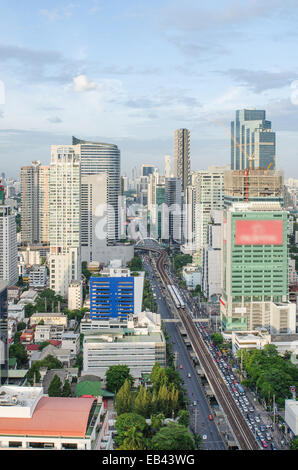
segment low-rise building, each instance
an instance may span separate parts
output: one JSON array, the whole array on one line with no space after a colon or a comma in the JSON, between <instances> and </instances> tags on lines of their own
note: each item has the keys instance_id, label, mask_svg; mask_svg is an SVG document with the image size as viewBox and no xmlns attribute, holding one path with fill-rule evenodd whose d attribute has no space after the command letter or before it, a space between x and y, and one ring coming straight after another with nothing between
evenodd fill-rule
<instances>
[{"instance_id":1,"label":"low-rise building","mask_svg":"<svg viewBox=\"0 0 298 470\"><path fill-rule=\"evenodd\" d=\"M23 343L33 343L34 341L34 330L32 329L24 329L20 337L20 341Z\"/></svg>"},{"instance_id":2,"label":"low-rise building","mask_svg":"<svg viewBox=\"0 0 298 470\"><path fill-rule=\"evenodd\" d=\"M69 332L64 332L61 337L62 343L62 349L66 349L70 350L71 354L75 356L80 353L80 337L79 333Z\"/></svg>"},{"instance_id":3,"label":"low-rise building","mask_svg":"<svg viewBox=\"0 0 298 470\"><path fill-rule=\"evenodd\" d=\"M182 276L185 282L187 287L191 290L195 289L196 285L201 285L202 279L202 274L201 270L197 265L191 264L187 264L187 265L183 267L182 274Z\"/></svg>"},{"instance_id":4,"label":"low-rise building","mask_svg":"<svg viewBox=\"0 0 298 470\"><path fill-rule=\"evenodd\" d=\"M36 361L41 361L49 355L53 356L57 359L64 365L68 367L70 367L71 359L71 354L69 349L62 349L61 347L57 347L51 344L49 344L49 345L42 349L42 351L37 351L32 354L29 363L30 368L32 364Z\"/></svg>"},{"instance_id":5,"label":"low-rise building","mask_svg":"<svg viewBox=\"0 0 298 470\"><path fill-rule=\"evenodd\" d=\"M126 326L122 325L118 328L108 320L105 326L101 323L99 328L84 331L83 354L83 368L82 375L87 375L92 374L104 379L106 372L110 366L120 364L126 364L130 369L132 376L136 379L140 379L143 374L150 374L153 366L157 362L162 366L166 366L166 342L161 328L160 319L160 315L149 312L141 312L143 313L130 318L127 322Z\"/></svg>"},{"instance_id":6,"label":"low-rise building","mask_svg":"<svg viewBox=\"0 0 298 470\"><path fill-rule=\"evenodd\" d=\"M45 288L47 284L47 269L45 265L33 265L30 271L29 276L29 283L30 287L34 288L41 289Z\"/></svg>"},{"instance_id":7,"label":"low-rise building","mask_svg":"<svg viewBox=\"0 0 298 470\"><path fill-rule=\"evenodd\" d=\"M43 324L45 325L37 325L35 328L35 341L36 343L40 343L45 341L56 340L61 341L62 334L63 334L65 330L63 325L62 325Z\"/></svg>"},{"instance_id":8,"label":"low-rise building","mask_svg":"<svg viewBox=\"0 0 298 470\"><path fill-rule=\"evenodd\" d=\"M18 321L18 322L22 322L24 320L25 316L25 309L24 305L14 304L10 303L9 305L8 303L8 318L14 319Z\"/></svg>"},{"instance_id":9,"label":"low-rise building","mask_svg":"<svg viewBox=\"0 0 298 470\"><path fill-rule=\"evenodd\" d=\"M1 386L0 391L0 449L49 449L58 450L67 449L89 450L112 449L111 434L109 429L108 412L103 420L104 406L92 397L77 398L55 397L49 397L44 395L42 387Z\"/></svg>"},{"instance_id":10,"label":"low-rise building","mask_svg":"<svg viewBox=\"0 0 298 470\"><path fill-rule=\"evenodd\" d=\"M23 305L30 304L28 303L34 304L36 301L38 296L38 292L33 289L29 289L29 290L23 292L18 303L18 304Z\"/></svg>"},{"instance_id":11,"label":"low-rise building","mask_svg":"<svg viewBox=\"0 0 298 470\"><path fill-rule=\"evenodd\" d=\"M239 350L245 350L262 349L266 344L270 344L271 340L271 335L266 331L261 331L255 330L253 331L232 331L232 351L234 355L238 355L237 354Z\"/></svg>"},{"instance_id":12,"label":"low-rise building","mask_svg":"<svg viewBox=\"0 0 298 470\"><path fill-rule=\"evenodd\" d=\"M63 328L67 328L68 323L67 319L67 315L60 313L34 313L30 318L30 323L31 325L40 323L42 320L45 325L61 325L65 327Z\"/></svg>"},{"instance_id":13,"label":"low-rise building","mask_svg":"<svg viewBox=\"0 0 298 470\"><path fill-rule=\"evenodd\" d=\"M7 288L7 298L8 302L12 302L17 303L20 299L20 295L21 297L22 290L20 287L16 286L11 286Z\"/></svg>"}]
</instances>

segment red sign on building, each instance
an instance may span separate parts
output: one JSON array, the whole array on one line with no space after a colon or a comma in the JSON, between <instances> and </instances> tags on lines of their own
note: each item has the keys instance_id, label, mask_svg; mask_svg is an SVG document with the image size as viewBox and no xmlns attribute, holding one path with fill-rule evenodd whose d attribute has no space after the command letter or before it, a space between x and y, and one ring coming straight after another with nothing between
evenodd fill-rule
<instances>
[{"instance_id":1,"label":"red sign on building","mask_svg":"<svg viewBox=\"0 0 298 470\"><path fill-rule=\"evenodd\" d=\"M236 245L283 245L283 220L236 220L236 237L235 241Z\"/></svg>"}]
</instances>

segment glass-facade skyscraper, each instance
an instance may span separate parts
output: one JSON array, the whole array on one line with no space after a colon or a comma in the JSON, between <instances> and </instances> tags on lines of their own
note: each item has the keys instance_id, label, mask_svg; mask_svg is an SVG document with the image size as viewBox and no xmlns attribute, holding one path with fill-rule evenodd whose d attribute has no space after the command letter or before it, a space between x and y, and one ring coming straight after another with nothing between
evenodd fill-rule
<instances>
[{"instance_id":1,"label":"glass-facade skyscraper","mask_svg":"<svg viewBox=\"0 0 298 470\"><path fill-rule=\"evenodd\" d=\"M276 148L275 133L271 128L271 121L266 120L266 112L262 110L241 109L236 111L236 116L235 120L231 122L231 170L243 170L249 168L253 169L258 168L263 168L272 170L275 169L275 156Z\"/></svg>"}]
</instances>

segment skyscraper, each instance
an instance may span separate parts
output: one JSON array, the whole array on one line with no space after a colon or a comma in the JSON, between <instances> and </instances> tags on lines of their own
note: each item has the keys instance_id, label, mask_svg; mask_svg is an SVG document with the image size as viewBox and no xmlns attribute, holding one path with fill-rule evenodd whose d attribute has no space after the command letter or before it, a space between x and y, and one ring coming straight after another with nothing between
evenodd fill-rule
<instances>
[{"instance_id":1,"label":"skyscraper","mask_svg":"<svg viewBox=\"0 0 298 470\"><path fill-rule=\"evenodd\" d=\"M189 183L190 175L189 177L190 169L190 131L187 129L177 129L174 134L174 177L181 179L182 191L184 192Z\"/></svg>"},{"instance_id":2,"label":"skyscraper","mask_svg":"<svg viewBox=\"0 0 298 470\"><path fill-rule=\"evenodd\" d=\"M141 176L149 176L149 175L154 173L155 168L156 167L150 164L143 164L141 167Z\"/></svg>"},{"instance_id":3,"label":"skyscraper","mask_svg":"<svg viewBox=\"0 0 298 470\"><path fill-rule=\"evenodd\" d=\"M77 145L77 150L80 156L81 164L81 176L93 175L107 173L107 202L109 206L108 210L107 239L108 243L112 243L115 241L119 240L120 232L119 206L120 186L120 152L117 146L113 144L94 142L82 140L72 137L73 145ZM82 217L84 217L84 207L82 210Z\"/></svg>"},{"instance_id":4,"label":"skyscraper","mask_svg":"<svg viewBox=\"0 0 298 470\"><path fill-rule=\"evenodd\" d=\"M219 210L223 209L224 201L224 174L225 168L223 167L211 166L206 170L198 170L193 176L196 197L195 204L195 243L196 251L194 258L195 263L200 266L202 265L202 250L207 241L207 231L210 220L210 212L213 210Z\"/></svg>"},{"instance_id":5,"label":"skyscraper","mask_svg":"<svg viewBox=\"0 0 298 470\"><path fill-rule=\"evenodd\" d=\"M0 280L0 385L4 384L8 377L8 335L7 312L7 283Z\"/></svg>"},{"instance_id":6,"label":"skyscraper","mask_svg":"<svg viewBox=\"0 0 298 470\"><path fill-rule=\"evenodd\" d=\"M2 186L0 180L0 281L4 281L7 283L8 287L14 285L18 280L18 264L17 241L17 236L15 216L12 214L10 206L5 204L5 194L4 187Z\"/></svg>"},{"instance_id":7,"label":"skyscraper","mask_svg":"<svg viewBox=\"0 0 298 470\"><path fill-rule=\"evenodd\" d=\"M171 243L182 243L182 183L180 178L176 178L165 178L165 198L167 209L167 215L163 215L164 226L163 229L163 234L168 231L168 238ZM165 238L165 235L162 235L162 238Z\"/></svg>"},{"instance_id":8,"label":"skyscraper","mask_svg":"<svg viewBox=\"0 0 298 470\"><path fill-rule=\"evenodd\" d=\"M42 166L39 161L33 161L31 165L21 167L21 239L22 243L48 243L49 239L49 221L48 217L49 211L48 203L49 187L49 166Z\"/></svg>"},{"instance_id":9,"label":"skyscraper","mask_svg":"<svg viewBox=\"0 0 298 470\"><path fill-rule=\"evenodd\" d=\"M288 221L289 213L283 209L279 202L264 202L247 202L235 203L224 210L223 227L222 295L220 302L222 325L225 330L250 330L258 328L266 328L273 334L289 333L295 333L296 327L296 305L289 302L288 276Z\"/></svg>"},{"instance_id":10,"label":"skyscraper","mask_svg":"<svg viewBox=\"0 0 298 470\"><path fill-rule=\"evenodd\" d=\"M69 285L72 280L81 280L81 260L80 251L81 247L80 222L81 189L80 176L80 156L77 150L76 146L51 146L50 178L49 187L49 203L50 217L49 221L50 235L50 288L58 294L66 297Z\"/></svg>"},{"instance_id":11,"label":"skyscraper","mask_svg":"<svg viewBox=\"0 0 298 470\"><path fill-rule=\"evenodd\" d=\"M271 121L266 120L266 114L264 110L255 110L244 109L236 111L236 120L231 122L231 170L242 170L248 168L256 168L275 169L275 133L271 129Z\"/></svg>"}]
</instances>

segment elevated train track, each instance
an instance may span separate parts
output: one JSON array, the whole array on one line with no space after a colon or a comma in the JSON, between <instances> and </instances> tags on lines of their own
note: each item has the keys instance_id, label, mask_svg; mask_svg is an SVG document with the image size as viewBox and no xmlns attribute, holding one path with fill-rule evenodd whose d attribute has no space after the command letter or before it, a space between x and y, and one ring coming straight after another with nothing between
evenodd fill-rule
<instances>
[{"instance_id":1,"label":"elevated train track","mask_svg":"<svg viewBox=\"0 0 298 470\"><path fill-rule=\"evenodd\" d=\"M241 450L260 450L253 434L236 404L231 394L229 389L223 380L221 375L191 316L183 305L178 308L174 298L174 302L176 306L176 310L187 333L193 348L204 370L208 380L229 422ZM162 280L165 286L172 284L172 282L164 269L164 265L167 255L164 251L158 259L156 266Z\"/></svg>"}]
</instances>

